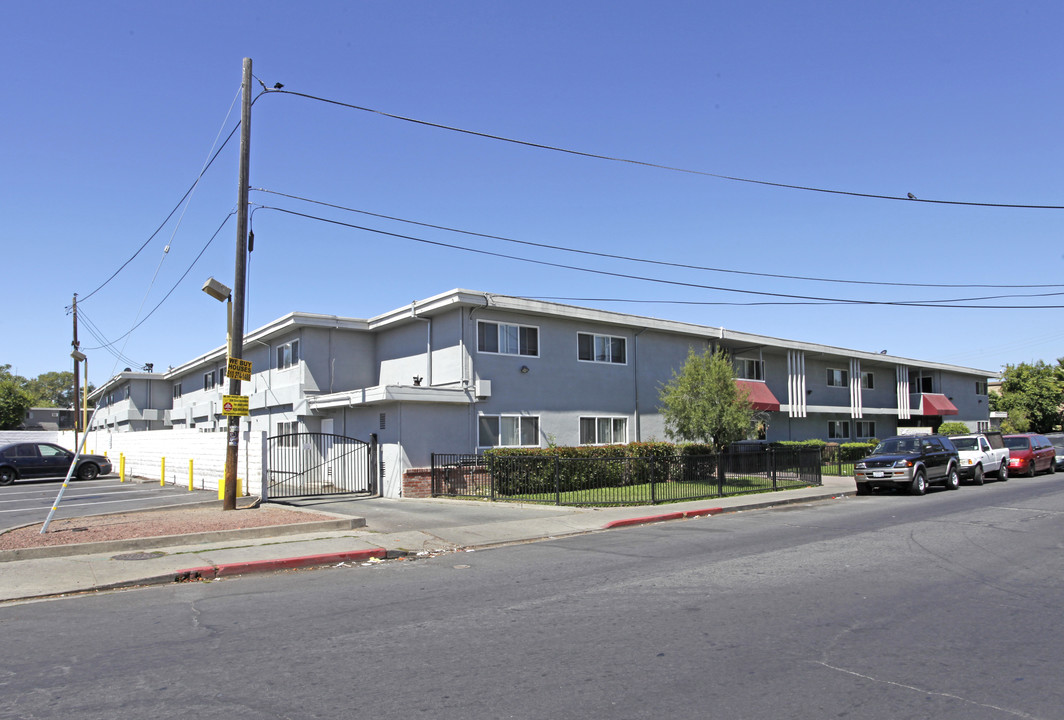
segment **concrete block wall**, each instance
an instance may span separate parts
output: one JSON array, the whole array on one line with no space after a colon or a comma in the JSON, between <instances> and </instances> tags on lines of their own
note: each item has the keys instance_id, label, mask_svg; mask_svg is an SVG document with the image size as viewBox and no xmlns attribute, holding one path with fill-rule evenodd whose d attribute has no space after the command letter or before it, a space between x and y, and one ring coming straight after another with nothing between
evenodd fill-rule
<instances>
[{"instance_id":1,"label":"concrete block wall","mask_svg":"<svg viewBox=\"0 0 1064 720\"><path fill-rule=\"evenodd\" d=\"M127 477L159 482L162 471L162 459L165 458L165 484L187 488L189 481L189 459L193 462L193 489L217 490L224 473L226 449L226 434L222 432L205 433L194 430L161 430L130 433L97 430L89 432L85 447L86 453L106 454L114 466L114 472L118 473L120 456L124 454ZM262 456L266 432L242 432L239 450L238 474L243 492L250 495L259 495L261 490ZM74 437L72 432L59 433L59 444L74 450Z\"/></svg>"},{"instance_id":2,"label":"concrete block wall","mask_svg":"<svg viewBox=\"0 0 1064 720\"><path fill-rule=\"evenodd\" d=\"M0 431L0 446L20 442L48 442L68 446L63 443L59 442L60 433L56 431L42 431L12 430L10 431Z\"/></svg>"}]
</instances>

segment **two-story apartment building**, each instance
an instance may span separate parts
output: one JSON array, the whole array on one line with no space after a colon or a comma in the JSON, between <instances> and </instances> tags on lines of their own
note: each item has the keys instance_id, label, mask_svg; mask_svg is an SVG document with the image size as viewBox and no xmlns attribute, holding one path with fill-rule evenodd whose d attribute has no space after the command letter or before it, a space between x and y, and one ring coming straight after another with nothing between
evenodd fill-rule
<instances>
[{"instance_id":1,"label":"two-story apartment building","mask_svg":"<svg viewBox=\"0 0 1064 720\"><path fill-rule=\"evenodd\" d=\"M830 439L841 442L893 435L901 428L936 428L945 418L967 422L973 429L988 423L987 380L994 372L768 337L726 329L466 290L453 290L369 319L293 313L246 334L243 359L253 362L253 377L241 390L249 396L250 416L243 420L243 428L284 435L295 430L333 433L364 439L376 432L384 463L383 492L397 496L403 469L428 465L431 452L476 452L492 447L597 444L666 439L658 391L682 365L689 351L724 349L731 356L738 379L758 411L758 427L751 430L770 440ZM212 431L225 428L220 401L227 392L223 346L160 374L120 373L95 392L98 398L115 398L97 413L95 425L118 432L164 426Z\"/></svg>"}]
</instances>

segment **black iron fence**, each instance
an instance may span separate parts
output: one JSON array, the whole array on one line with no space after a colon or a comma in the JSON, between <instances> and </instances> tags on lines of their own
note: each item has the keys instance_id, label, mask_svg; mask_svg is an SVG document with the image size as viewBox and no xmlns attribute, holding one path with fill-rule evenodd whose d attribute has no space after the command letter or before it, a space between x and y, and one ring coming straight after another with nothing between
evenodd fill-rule
<instances>
[{"instance_id":1,"label":"black iron fence","mask_svg":"<svg viewBox=\"0 0 1064 720\"><path fill-rule=\"evenodd\" d=\"M590 458L529 456L432 454L432 496L481 498L495 500L549 503L559 505L642 505L789 489L822 484L820 451L816 449L787 449L768 448L755 452L734 452L697 456Z\"/></svg>"}]
</instances>

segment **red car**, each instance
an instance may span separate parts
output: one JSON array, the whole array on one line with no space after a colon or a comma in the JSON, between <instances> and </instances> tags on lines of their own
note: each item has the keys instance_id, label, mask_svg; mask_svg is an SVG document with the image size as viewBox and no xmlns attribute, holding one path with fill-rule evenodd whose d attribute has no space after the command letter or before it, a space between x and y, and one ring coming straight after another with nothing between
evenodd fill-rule
<instances>
[{"instance_id":1,"label":"red car","mask_svg":"<svg viewBox=\"0 0 1064 720\"><path fill-rule=\"evenodd\" d=\"M1026 474L1029 478L1041 471L1055 472L1055 448L1046 436L1032 433L1005 435L1002 440L1010 452L1009 463L1009 475Z\"/></svg>"}]
</instances>

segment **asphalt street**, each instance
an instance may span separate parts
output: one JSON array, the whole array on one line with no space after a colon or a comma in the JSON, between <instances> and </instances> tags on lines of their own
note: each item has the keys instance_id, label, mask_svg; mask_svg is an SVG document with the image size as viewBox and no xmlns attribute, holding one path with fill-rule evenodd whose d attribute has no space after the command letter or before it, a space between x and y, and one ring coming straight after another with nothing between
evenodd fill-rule
<instances>
[{"instance_id":1,"label":"asphalt street","mask_svg":"<svg viewBox=\"0 0 1064 720\"><path fill-rule=\"evenodd\" d=\"M0 717L69 718L293 718L367 716L377 718L801 718L995 720L1000 718L1057 719L1064 704L1061 613L1064 608L1064 485L1056 475L915 496L892 493L672 522L475 552L146 589L0 607Z\"/></svg>"},{"instance_id":2,"label":"asphalt street","mask_svg":"<svg viewBox=\"0 0 1064 720\"><path fill-rule=\"evenodd\" d=\"M72 479L63 495L63 499L55 515L55 519L166 507L218 499L215 491L192 491L172 486L161 487L158 483L119 482L118 475L109 475L89 481ZM58 497L63 482L61 478L20 480L12 485L0 487L0 530L43 521Z\"/></svg>"}]
</instances>

